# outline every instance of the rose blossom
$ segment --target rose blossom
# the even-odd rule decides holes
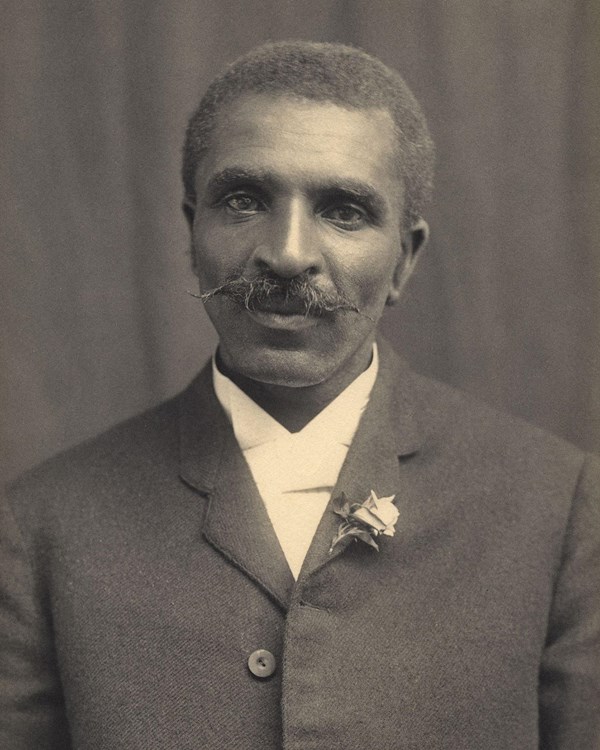
[[[388,536],[393,536],[395,532],[394,526],[399,516],[399,512],[393,503],[394,496],[378,498],[372,490],[371,495],[364,504],[357,507],[349,514],[349,519],[355,519],[360,522],[371,527],[381,534]]]

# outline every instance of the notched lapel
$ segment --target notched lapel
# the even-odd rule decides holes
[[[225,447],[217,484],[211,495],[203,532],[206,539],[227,558],[261,587],[285,610],[288,605],[294,583],[293,577],[248,467],[233,436],[233,441]]]
[[[181,437],[181,478],[209,499],[203,530],[204,538],[229,561],[250,578],[283,609],[287,609],[295,582],[246,462],[240,450],[230,425],[214,394],[210,372],[205,369],[183,397],[180,423]]]
[[[357,543],[350,540],[339,545],[329,554],[330,545],[342,519],[333,512],[332,499],[344,492],[350,501],[363,502],[373,489],[378,496],[396,495],[396,505],[402,514],[400,464],[399,458],[411,456],[419,450],[424,441],[424,434],[419,419],[419,406],[409,368],[398,358],[385,341],[379,341],[380,371],[368,404],[335,486],[330,500],[306,557],[299,579],[299,584],[316,570],[334,559],[343,552],[347,544]],[[385,545],[395,542],[393,537],[381,540],[380,554],[385,554]]]

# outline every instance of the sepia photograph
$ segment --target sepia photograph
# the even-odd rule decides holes
[[[600,740],[600,8],[593,1],[369,0],[8,0],[2,4],[2,153],[0,433],[0,748],[23,750],[599,750]]]

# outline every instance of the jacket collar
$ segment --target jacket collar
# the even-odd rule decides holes
[[[228,559],[250,577],[282,608],[287,608],[294,585],[293,577],[230,425],[214,393],[209,363],[180,398],[180,475],[183,481],[210,499],[203,531],[206,539]],[[384,340],[379,340],[380,369],[367,407],[331,497],[343,491],[352,499],[363,500],[372,488],[379,496],[395,494],[398,484],[399,456],[410,456],[420,449],[424,441],[424,433],[415,377]],[[340,547],[329,556],[328,548],[340,520],[327,508],[307,555],[298,583],[312,572],[337,556]]]

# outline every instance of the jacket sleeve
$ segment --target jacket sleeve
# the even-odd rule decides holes
[[[598,750],[600,746],[600,462],[591,456],[584,463],[573,500],[571,514],[565,536],[561,564],[557,576],[546,644],[542,659],[540,677],[540,750]]]
[[[32,565],[36,557],[22,534],[5,498],[0,498],[0,747],[15,750],[67,750],[71,747],[54,653],[51,623],[39,564]]]

